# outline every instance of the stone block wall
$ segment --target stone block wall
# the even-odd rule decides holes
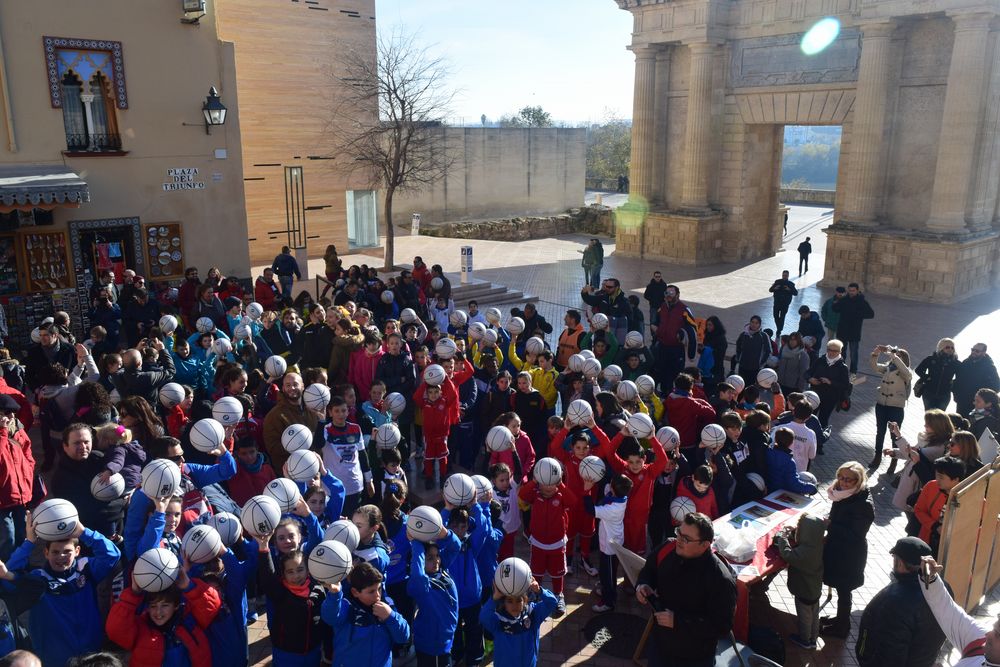
[[[616,228],[616,253],[626,256],[662,259],[683,265],[708,265],[723,261],[723,238],[725,230],[725,216],[719,212],[701,216],[683,215],[661,212],[650,212],[643,223],[638,225],[619,223]]]
[[[566,213],[550,216],[530,216],[471,222],[457,222],[438,224],[421,225],[420,235],[446,238],[518,241],[559,236],[566,234],[581,233],[614,236],[616,225],[614,212],[608,207],[594,205],[589,207],[571,209]]]

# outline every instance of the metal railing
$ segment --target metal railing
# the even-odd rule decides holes
[[[122,143],[120,135],[116,134],[105,134],[75,133],[73,134],[67,134],[67,150],[71,152],[117,152],[122,150]]]

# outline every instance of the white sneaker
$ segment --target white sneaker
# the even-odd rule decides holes
[[[602,603],[592,605],[592,610],[596,613],[603,613],[614,610],[614,607],[606,604],[602,602]]]
[[[566,611],[566,605],[565,598],[564,594],[560,594],[558,597],[557,605],[555,610],[550,617],[556,619],[560,618],[565,615]]]
[[[566,572],[566,576],[571,576],[575,574],[574,559],[569,559],[567,562]]]

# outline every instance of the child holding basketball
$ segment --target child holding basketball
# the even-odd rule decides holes
[[[611,611],[615,608],[617,592],[617,577],[618,561],[614,551],[611,547],[611,543],[622,544],[624,540],[624,520],[629,493],[634,485],[628,476],[620,474],[611,479],[609,492],[597,505],[589,493],[595,484],[589,481],[584,481],[584,489],[589,494],[584,497],[585,509],[599,520],[599,537],[601,597],[600,602],[592,606],[593,611],[600,613]]]
[[[176,532],[181,522],[183,499],[179,496],[153,499],[152,507],[148,516],[144,532],[138,544],[136,556],[140,555],[149,549],[158,548],[167,549],[179,557],[181,553],[181,539]]]
[[[381,512],[383,519],[383,529],[387,538],[386,543],[388,562],[385,572],[387,593],[394,603],[396,609],[408,623],[412,623],[414,608],[413,601],[407,591],[411,544],[407,530],[408,516],[401,510],[407,498],[407,486],[401,481],[388,481],[386,485],[381,504]]]
[[[323,463],[332,475],[342,482],[346,494],[342,511],[351,515],[360,504],[363,491],[370,497],[375,493],[367,454],[360,426],[348,420],[349,409],[347,401],[342,397],[333,395],[327,407],[329,422],[318,425],[313,448],[321,447]]]
[[[406,589],[409,597],[416,603],[418,610],[411,624],[418,665],[450,665],[451,650],[459,616],[458,592],[454,581],[442,564],[440,549],[436,543],[425,543],[415,540],[412,544],[410,563],[410,575]],[[448,532],[443,528],[442,533]]]
[[[533,579],[526,595],[514,597],[505,595],[494,586],[492,595],[483,606],[479,616],[484,629],[492,633],[494,640],[494,666],[499,667],[534,667],[537,663],[540,630],[544,620],[550,616],[557,617],[559,600],[553,593],[541,588],[537,580]]]
[[[284,514],[275,528],[272,545],[272,554],[277,558],[296,550],[301,550],[308,555],[312,548],[322,540],[323,533],[317,517],[312,513],[304,499],[300,498],[290,514]]]
[[[660,475],[677,464],[668,457],[662,445],[655,436],[648,439],[655,458],[652,463],[647,463],[644,451],[639,441],[626,433],[627,426],[609,443],[607,460],[614,472],[628,476],[633,484],[626,510],[624,545],[627,549],[641,555],[645,554],[647,541],[646,531],[651,507],[654,484]]]
[[[677,489],[676,498],[685,497],[690,498],[695,507],[693,511],[702,513],[714,520],[720,516],[716,495],[712,487],[714,476],[713,469],[708,465],[704,464],[697,467],[692,474],[681,479]],[[675,517],[673,521],[675,526],[682,522],[683,516],[680,521]]]
[[[388,549],[380,534],[383,518],[381,511],[378,506],[369,504],[358,508],[352,515],[352,521],[358,529],[360,537],[358,546],[354,551],[355,556],[364,562],[369,563],[376,568],[384,579],[389,563]]]
[[[510,431],[514,438],[514,444],[513,448],[501,451],[491,451],[489,457],[489,465],[505,464],[514,475],[513,479],[519,485],[526,481],[531,472],[536,459],[535,450],[529,437],[521,428],[521,420],[517,413],[510,411],[503,413],[493,422],[492,426],[504,426]]]
[[[318,475],[308,482],[298,482],[299,489],[310,510],[320,523],[320,527],[325,530],[328,526],[341,517],[345,500],[345,491],[343,483],[338,479],[330,474],[323,463],[322,458],[318,457],[320,471]]]
[[[263,453],[259,451],[257,442],[251,437],[246,437],[235,440],[235,456],[237,463],[237,474],[227,482],[227,488],[230,496],[236,504],[242,507],[251,497],[262,494],[268,483],[275,479],[275,473]]]
[[[455,507],[446,500],[442,517],[451,531],[459,540],[461,547],[447,568],[457,588],[459,609],[457,626],[452,650],[453,660],[470,665],[478,665],[483,657],[484,649],[482,628],[479,617],[482,586],[477,559],[492,529],[478,505],[473,503],[471,512],[463,507]]]
[[[446,475],[449,454],[448,437],[451,427],[459,422],[452,408],[444,396],[442,387],[426,384],[421,382],[416,389],[413,397],[423,419],[424,464],[425,488],[431,489],[436,482],[440,484]]]

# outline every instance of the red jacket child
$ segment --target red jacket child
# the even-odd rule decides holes
[[[433,478],[434,464],[438,463],[442,480],[447,468],[447,458],[449,454],[447,440],[451,427],[457,422],[456,411],[448,398],[447,386],[454,390],[451,381],[446,379],[441,388],[429,386],[421,382],[413,396],[415,404],[421,412],[423,421],[423,435],[425,444],[424,461],[425,477]],[[437,395],[433,398],[429,397],[430,392]]]
[[[622,441],[626,437],[623,430],[609,443],[607,460],[614,472],[628,476],[633,484],[627,503],[624,528],[625,536],[625,547],[641,556],[646,550],[646,531],[655,481],[667,469],[668,459],[662,444],[654,437],[648,438],[655,456],[654,463],[644,463],[642,451],[628,456],[629,462],[619,456],[617,450]]]
[[[512,473],[515,471],[513,453],[516,452],[519,460],[522,473],[521,479],[514,480],[519,486],[528,480],[535,463],[536,457],[531,440],[523,430],[514,438],[514,446],[512,450],[490,452],[489,465],[492,466],[499,463],[504,463],[511,469]]]
[[[167,433],[172,437],[180,439],[184,426],[191,420],[181,407],[180,405],[176,405],[167,410],[166,421]]]
[[[704,514],[714,520],[720,516],[714,491],[709,483],[706,493],[700,493],[695,487],[695,482],[694,477],[689,475],[681,479],[677,487],[676,497],[689,497],[694,503],[695,507],[695,511]],[[674,520],[674,526],[680,523]]]
[[[566,573],[566,547],[569,518],[569,509],[578,502],[573,493],[562,482],[558,485],[553,495],[544,498],[536,481],[532,479],[523,485],[517,493],[521,503],[530,507],[531,514],[530,519],[531,569],[534,577],[540,580],[548,572],[552,581],[552,591],[558,596],[562,596],[563,586],[563,579]]]
[[[667,422],[678,431],[682,448],[696,447],[699,442],[701,430],[709,423],[714,422],[716,418],[716,412],[707,401],[675,392],[668,396],[664,403],[667,415]]]
[[[120,599],[112,607],[106,622],[106,631],[109,639],[131,653],[129,667],[159,667],[165,663],[166,641],[163,633],[152,623],[147,610],[139,611],[145,597],[128,588],[122,591]],[[174,628],[174,634],[187,651],[192,667],[212,667],[211,649],[204,631],[211,623],[221,608],[221,600],[216,590],[200,580],[193,580],[192,585],[183,593],[184,604],[176,613],[181,615]]]
[[[582,460],[590,455],[604,459],[610,446],[607,436],[598,426],[594,425],[589,427],[592,436],[588,436],[591,444],[582,451],[577,451],[572,442],[572,435],[569,429],[563,428],[550,439],[548,455],[560,461],[564,468],[564,483],[576,498],[577,502],[570,507],[567,536],[571,547],[575,537],[580,536],[579,544],[580,552],[585,561],[585,567],[590,567],[589,562],[591,547],[590,542],[595,530],[595,517],[587,512],[584,506],[584,497],[590,495],[595,501],[599,497],[600,489],[597,484],[588,492],[584,487],[584,481],[580,474],[579,467]]]
[[[275,474],[272,466],[268,464],[263,453],[258,452],[255,462],[251,465],[246,465],[238,454],[236,458],[237,464],[237,473],[226,482],[229,494],[234,501],[241,507],[252,497],[263,493],[268,483],[275,479]],[[237,452],[244,451],[238,448]]]

